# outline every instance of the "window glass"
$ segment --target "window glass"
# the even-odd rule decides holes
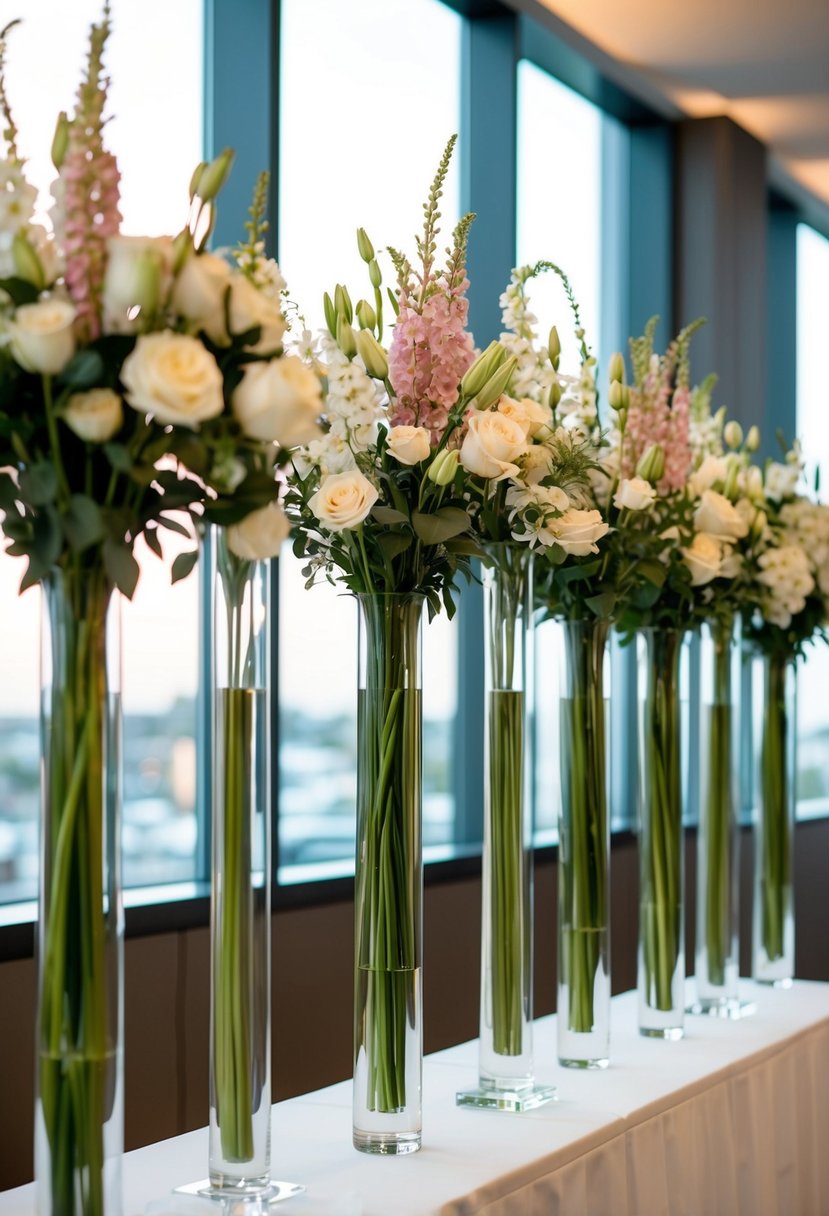
[[[154,557],[138,552],[143,574],[134,602],[123,613],[125,802],[123,834],[125,881],[129,884],[193,877],[195,861],[195,693],[198,667],[197,574],[171,590],[168,570],[178,548],[170,534],[165,570]],[[190,173],[202,154],[202,0],[145,0],[139,5],[115,4],[105,65],[112,82],[107,143],[120,162],[122,231],[133,234],[176,233],[186,213]],[[0,824],[0,902],[35,897],[37,876],[39,591],[16,594],[25,563],[0,553]],[[88,25],[101,16],[101,0],[26,0],[17,6],[23,21],[8,37],[7,91],[18,124],[20,153],[28,160],[27,175],[40,192],[38,219],[45,220],[51,201],[49,188],[54,175],[49,155],[57,113],[71,109],[84,62]]]
[[[422,220],[421,205],[448,137],[459,131],[460,17],[436,0],[282,0],[279,249],[281,268],[310,328],[322,325],[322,293],[343,282],[356,299],[370,290],[356,246],[356,228],[364,226],[378,251],[390,244],[410,250]],[[357,623],[354,601],[323,584],[305,592],[297,561],[287,554],[280,559],[280,878],[286,882],[324,876],[354,865]],[[450,752],[457,691],[456,628],[441,617],[424,629],[424,843],[427,848],[452,843],[454,821]],[[457,148],[441,205],[445,243],[459,213]],[[383,265],[385,283],[395,282],[388,258]]]
[[[825,337],[829,323],[829,302],[826,295],[826,284],[829,273],[829,241],[806,225],[798,225],[797,235],[797,432],[808,460],[807,473],[811,479],[819,467],[820,473],[820,499],[829,503],[829,422],[825,402]],[[800,814],[829,811],[829,705],[825,690],[829,684],[829,647],[819,642],[810,651],[798,674],[798,794]]]

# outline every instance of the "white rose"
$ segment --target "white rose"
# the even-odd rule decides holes
[[[329,475],[325,478],[316,492],[310,499],[308,505],[318,520],[330,531],[337,532],[356,527],[367,517],[378,497],[377,488],[357,469]]]
[[[688,479],[687,488],[689,495],[693,498],[697,498],[705,491],[711,488],[715,482],[724,483],[728,470],[726,460],[722,457],[707,455],[702,462],[698,469],[694,471]]]
[[[500,399],[497,406],[497,412],[503,416],[510,418],[522,426],[526,438],[534,438],[544,430],[549,429],[552,423],[552,409],[548,406],[544,406],[528,397],[519,400],[503,395]]]
[[[219,415],[224,407],[222,374],[214,358],[197,338],[168,330],[139,336],[135,347],[123,364],[121,375],[127,403],[139,412],[153,415],[161,425],[174,424],[196,429],[199,423]]]
[[[421,426],[398,425],[390,428],[387,438],[387,448],[390,454],[402,464],[411,466],[425,460],[431,453],[431,444],[428,430]]]
[[[73,328],[75,309],[70,303],[59,299],[46,299],[35,303],[20,306],[15,312],[13,321],[9,325],[11,352],[16,361],[27,371],[47,375],[55,375],[61,372],[75,352],[75,338]]]
[[[626,509],[636,511],[646,509],[651,506],[656,497],[656,491],[652,485],[644,479],[639,477],[626,478],[621,481],[613,499],[614,505],[619,509]]]
[[[264,560],[278,556],[282,544],[290,533],[290,524],[278,503],[273,502],[251,513],[238,523],[228,526],[226,536],[228,548],[237,556],[248,561]]]
[[[694,516],[694,526],[699,533],[709,533],[727,540],[737,540],[747,536],[749,528],[745,520],[727,498],[713,490],[708,489],[703,492]]]
[[[765,482],[765,489],[767,496],[775,501],[790,497],[794,494],[800,475],[800,468],[798,464],[771,462],[766,469]]]
[[[525,452],[527,446],[524,429],[519,423],[497,412],[484,411],[472,414],[469,420],[467,433],[460,450],[460,462],[466,470],[476,475],[496,481],[515,476],[520,472],[514,461]]]
[[[165,293],[164,279],[169,277],[172,259],[172,242],[168,237],[124,236],[118,235],[107,240],[107,260],[103,288],[103,328],[105,333],[130,334],[137,332],[144,319],[141,315],[142,307],[156,308]],[[147,300],[147,267],[146,260],[148,255],[157,255],[162,275],[156,285],[157,299]]]
[[[555,538],[557,544],[567,553],[574,556],[581,556],[599,552],[596,542],[608,532],[609,526],[602,518],[601,513],[597,510],[584,510],[569,508],[561,517],[552,521],[548,526]]]
[[[62,413],[63,421],[78,437],[87,442],[100,444],[108,441],[118,432],[123,422],[123,411],[121,397],[110,389],[98,388],[85,392],[71,395],[66,403]]]
[[[228,308],[230,336],[226,328],[224,306],[210,317],[205,319],[204,330],[217,345],[228,345],[231,336],[242,334],[256,327],[260,329],[260,337],[249,349],[259,354],[272,353],[281,347],[286,324],[279,303],[261,293],[243,273],[232,272],[230,278],[230,294]]]
[[[221,330],[222,341],[226,341],[224,326],[224,297],[230,283],[231,269],[224,259],[213,254],[192,254],[185,262],[175,280],[171,298],[171,305],[175,313],[196,324],[210,320],[215,333]]]
[[[690,546],[681,550],[684,562],[691,572],[691,585],[696,586],[703,586],[719,576],[722,556],[722,541],[717,537],[700,531],[695,535]]]
[[[322,434],[317,420],[322,410],[321,386],[317,376],[295,356],[286,356],[266,362],[259,362],[245,366],[243,377],[232,396],[231,405],[233,413],[247,435],[264,442],[276,442],[287,448],[310,443]]]

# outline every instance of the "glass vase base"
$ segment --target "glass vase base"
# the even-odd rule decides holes
[[[609,1057],[602,1057],[587,1059],[572,1057],[565,1057],[559,1056],[558,1061],[562,1067],[585,1070],[599,1070],[606,1069],[609,1065]]]
[[[304,1185],[283,1181],[271,1180],[264,1186],[217,1187],[212,1185],[208,1178],[178,1187],[172,1192],[177,1195],[189,1196],[216,1204],[222,1203],[235,1213],[241,1213],[243,1207],[254,1212],[291,1198],[305,1191]]]
[[[402,1132],[398,1133],[384,1132],[371,1133],[353,1129],[353,1146],[357,1151],[369,1154],[380,1155],[406,1155],[419,1151],[421,1147],[421,1132]]]
[[[483,1085],[471,1090],[456,1092],[456,1106],[483,1109],[488,1109],[519,1113],[535,1109],[557,1098],[557,1087],[550,1085],[533,1084],[527,1086],[504,1088]]]
[[[730,1020],[738,1020],[754,1015],[757,1009],[756,1002],[737,998],[727,999],[720,999],[714,998],[694,1001],[686,1007],[686,1014],[693,1016],[707,1016]]]
[[[666,1041],[678,1041],[684,1037],[684,1029],[682,1026],[666,1027],[647,1027],[639,1026],[639,1034],[644,1037],[659,1039]]]
[[[772,977],[767,978],[759,975],[754,975],[753,981],[768,988],[784,989],[788,989],[792,987],[793,981],[791,977],[780,978]]]

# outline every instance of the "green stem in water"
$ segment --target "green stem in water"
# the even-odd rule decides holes
[[[708,764],[706,785],[703,791],[705,815],[702,845],[705,851],[706,888],[703,894],[709,983],[722,987],[726,980],[726,969],[732,946],[731,838],[733,814],[732,773],[733,769],[732,653],[733,624],[712,622],[710,627],[713,668],[713,699],[708,708]]]
[[[791,845],[789,815],[790,783],[795,775],[787,771],[789,733],[794,727],[787,716],[786,685],[789,660],[786,655],[770,654],[764,660],[764,695],[760,771],[761,789],[760,808],[762,819],[760,837],[762,850],[761,863],[761,924],[763,949],[769,962],[783,958],[785,947],[785,926],[791,879]]]

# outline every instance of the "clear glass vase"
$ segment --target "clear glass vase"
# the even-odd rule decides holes
[[[757,814],[755,828],[755,862],[753,940],[753,978],[759,981],[787,987],[794,977],[793,840],[796,794],[796,659],[784,653],[759,655],[754,659],[755,719]]]
[[[697,999],[692,1011],[727,1017],[739,1017],[738,892],[738,805],[740,749],[738,698],[741,682],[739,623],[737,616],[704,623],[701,630],[700,653],[699,801],[697,847],[697,903],[695,969]]]
[[[608,700],[609,685],[608,622],[594,619],[561,622],[559,664],[561,691],[559,712],[561,797],[559,825],[558,889],[559,893],[557,1030],[559,1062],[567,1067],[605,1068],[609,1061],[610,1004],[609,929]]]
[[[532,866],[532,694],[531,690],[533,618],[532,554],[526,547],[504,543],[487,546],[488,564],[483,568],[485,657],[484,786],[485,790],[482,902],[481,987],[478,1088],[457,1093],[457,1104],[520,1111],[537,1107],[555,1096],[555,1087],[535,1084],[532,1026],[533,915]]]
[[[43,760],[38,935],[38,998],[35,1134],[35,1173],[40,1216],[119,1216],[122,1209],[121,1160],[123,1149],[123,916],[121,894],[120,816],[121,812],[120,601],[99,566],[78,564],[74,569],[53,571],[43,582],[41,739]]]
[[[260,1195],[270,1189],[271,1051],[271,898],[271,745],[269,693],[270,649],[270,562],[242,560],[228,549],[225,529],[213,528],[210,548],[215,557],[213,625],[211,966],[209,1076],[209,1182],[212,1193],[230,1196]]]
[[[424,598],[416,594],[359,594],[359,651],[357,816],[355,876],[355,978],[353,1144],[360,1152],[403,1155],[421,1148],[422,1034],[422,856],[421,833],[422,771],[421,623]]]
[[[639,823],[640,881],[638,962],[639,1033],[648,1036],[679,1040],[684,1032],[685,997],[684,908],[684,848],[683,815],[687,758],[687,664],[683,630],[648,628],[638,633]]]

